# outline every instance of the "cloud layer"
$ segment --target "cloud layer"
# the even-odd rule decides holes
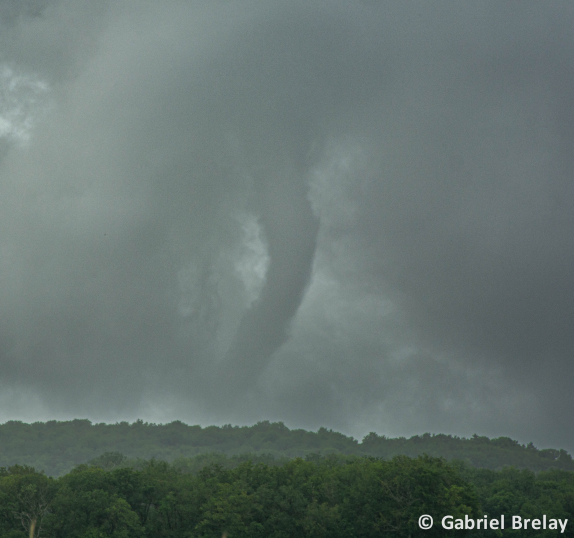
[[[573,8],[561,3],[438,2],[431,5],[367,2],[221,2],[134,2],[94,3],[62,1],[12,3],[0,10],[0,294],[0,420],[86,417],[108,421],[131,419],[216,423],[282,420],[294,427],[332,427],[360,437],[373,430],[390,435],[436,432],[511,436],[524,441],[574,448],[569,422],[573,403],[570,388],[574,347],[574,203]]]

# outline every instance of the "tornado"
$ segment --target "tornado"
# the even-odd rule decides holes
[[[226,394],[236,396],[254,386],[275,352],[288,339],[290,325],[302,301],[311,276],[320,221],[313,213],[307,194],[307,183],[300,177],[294,177],[294,171],[283,172],[268,170],[267,176],[264,169],[256,182],[260,190],[261,206],[260,219],[268,244],[269,265],[264,286],[259,296],[242,318],[234,341],[223,362],[220,379],[226,379]]]

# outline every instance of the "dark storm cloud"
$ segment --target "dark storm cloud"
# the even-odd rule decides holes
[[[407,435],[424,431],[515,436],[523,441],[574,447],[569,431],[571,358],[574,347],[574,290],[571,280],[574,251],[572,8],[556,3],[439,2],[431,4],[360,2],[174,2],[81,3],[63,1],[2,3],[0,133],[3,152],[0,167],[1,397],[5,419],[89,416],[97,420],[131,419],[242,422],[271,419],[302,427],[330,426],[358,435],[371,431]]]

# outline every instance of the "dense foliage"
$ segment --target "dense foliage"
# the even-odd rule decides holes
[[[387,459],[397,455],[416,457],[423,454],[465,461],[471,466],[495,469],[510,466],[538,471],[551,469],[574,470],[574,463],[567,451],[551,449],[538,450],[531,444],[525,446],[506,437],[495,439],[477,436],[467,439],[444,435],[426,434],[409,438],[388,438],[370,432],[361,442],[337,432],[323,428],[315,432],[288,429],[283,423],[262,422],[250,427],[218,426],[189,426],[178,421],[163,425],[148,424],[142,422],[110,424],[93,424],[88,420],[75,420],[66,422],[51,421],[29,424],[13,421],[0,425],[0,466],[27,465],[45,471],[48,476],[61,476],[80,464],[89,462],[104,453],[119,452],[132,461],[154,458],[171,462],[179,459],[182,466],[195,467],[205,464],[205,457],[197,457],[208,452],[236,456],[235,463],[240,462],[239,455],[250,453],[250,458],[267,463],[314,454],[368,455]]]
[[[533,518],[546,514],[548,518],[570,519],[574,514],[574,473],[565,471],[534,472],[509,468],[499,471],[473,468],[461,462],[448,463],[443,459],[424,456],[414,459],[401,455],[387,461],[371,457],[315,456],[305,459],[292,459],[281,465],[255,464],[248,460],[229,470],[217,464],[208,465],[194,472],[184,472],[174,465],[154,460],[143,463],[140,469],[120,467],[107,471],[95,465],[82,465],[57,480],[22,465],[0,470],[0,536],[10,538],[42,537],[47,538],[222,538],[292,538],[319,537],[372,538],[386,535],[405,538],[446,536],[439,520],[445,515],[461,518],[498,517],[502,514]],[[492,538],[500,536],[500,531],[452,530],[447,535]],[[518,531],[506,529],[504,535],[547,537],[557,535],[554,530]],[[418,519],[421,514],[433,514],[436,523],[431,530],[419,530]],[[567,527],[564,536],[574,536],[573,530]]]

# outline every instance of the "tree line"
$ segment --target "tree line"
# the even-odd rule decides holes
[[[424,454],[449,460],[462,460],[470,466],[501,470],[506,465],[538,472],[551,469],[574,470],[572,458],[565,450],[551,449],[537,449],[532,443],[524,445],[507,437],[492,439],[476,435],[470,438],[462,438],[443,434],[390,438],[372,432],[363,438],[362,442],[338,432],[322,428],[315,432],[289,428],[282,423],[260,422],[252,426],[190,426],[178,421],[167,424],[149,424],[139,420],[132,423],[94,424],[87,420],[76,419],[71,421],[52,421],[29,424],[13,421],[0,425],[0,466],[26,465],[45,471],[46,475],[57,477],[68,473],[76,466],[90,461],[104,453],[119,452],[131,461],[155,459],[172,462],[176,460],[198,458],[201,454],[212,453],[237,457],[244,453],[267,463],[306,456],[310,454],[372,456],[388,459],[398,455],[414,457]],[[187,462],[191,466],[200,465],[203,459]]]
[[[154,460],[144,462],[137,468],[118,466],[108,471],[97,464],[83,464],[60,478],[52,478],[29,467],[18,465],[0,469],[0,536],[7,538],[142,538],[323,538],[373,538],[387,535],[405,538],[446,536],[439,520],[447,514],[456,519],[519,515],[524,518],[542,517],[573,520],[574,514],[574,473],[560,470],[539,472],[507,468],[500,471],[473,468],[462,462],[448,462],[441,458],[397,456],[389,460],[370,457],[313,455],[305,459],[297,458],[273,465],[244,461],[229,469],[214,462],[189,473],[176,465]],[[500,537],[500,530],[448,530],[448,536]],[[503,531],[504,535],[547,537],[556,535],[556,530]],[[430,513],[436,520],[431,530],[419,529],[418,517]],[[573,536],[572,528],[567,527],[564,536]],[[108,460],[120,459],[117,454],[108,454]]]

